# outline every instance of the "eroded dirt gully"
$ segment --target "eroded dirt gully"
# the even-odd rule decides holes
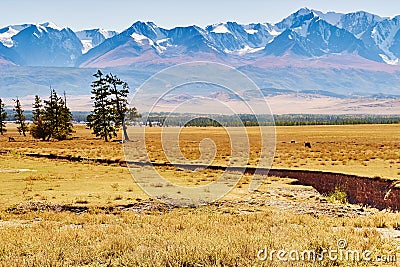
[[[400,211],[400,181],[396,180],[377,177],[367,177],[330,172],[303,170],[277,169],[273,169],[249,167],[242,168],[231,167],[230,170],[233,171],[245,172],[251,174],[257,174],[282,178],[292,178],[297,180],[297,184],[314,187],[320,194],[327,194],[335,191],[336,188],[346,192],[349,203],[365,205],[379,209],[390,209],[394,211]],[[191,165],[164,163],[148,162],[130,162],[118,160],[85,158],[81,157],[63,156],[51,154],[43,154],[29,153],[24,156],[40,158],[45,158],[57,160],[64,160],[76,162],[97,162],[103,164],[118,164],[122,166],[127,166],[131,165],[140,166],[172,166],[179,168],[193,170],[200,168],[206,168],[214,170],[225,170],[226,166],[219,166],[213,165],[209,166],[201,165]]]

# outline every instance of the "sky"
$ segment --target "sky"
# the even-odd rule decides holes
[[[385,17],[392,17],[400,14],[400,1],[396,0],[204,0],[200,1],[186,0],[106,0],[71,0],[67,1],[47,0],[1,0],[0,5],[1,14],[0,19],[0,28],[10,25],[29,23],[41,23],[51,21],[61,27],[68,27],[76,31],[85,29],[100,28],[111,30],[122,31],[137,21],[151,21],[164,28],[172,28],[178,26],[198,25],[202,27],[219,22],[234,21],[244,24],[258,22],[266,22],[275,23],[301,8],[306,7],[325,12],[332,11],[346,13],[362,10]]]

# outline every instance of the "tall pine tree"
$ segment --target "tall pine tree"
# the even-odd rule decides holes
[[[33,137],[37,139],[40,139],[44,141],[48,139],[51,134],[50,132],[49,125],[46,121],[45,116],[44,107],[43,109],[42,101],[38,95],[35,96],[35,101],[33,105],[33,111],[32,109],[33,119],[33,124],[30,128],[30,132]]]
[[[7,133],[6,124],[5,126],[5,121],[7,117],[7,113],[4,108],[5,106],[5,105],[1,98],[0,101],[0,134],[3,135],[6,131]]]
[[[58,128],[59,123],[60,111],[58,105],[59,98],[55,90],[51,88],[49,100],[44,100],[44,115],[47,125],[48,123],[49,129],[49,135],[47,138],[48,141],[49,139],[58,136],[59,126]]]
[[[102,72],[99,69],[96,74],[92,75],[98,79],[93,81],[91,86],[92,88],[92,98],[94,101],[94,108],[91,114],[87,118],[89,127],[93,130],[93,134],[102,137],[106,141],[117,136],[118,129],[122,126],[123,132],[123,141],[129,141],[129,137],[127,132],[126,121],[128,117],[132,121],[140,116],[135,108],[129,110],[127,99],[129,92],[129,87],[127,83],[121,80],[115,75],[111,73],[104,76]]]
[[[121,80],[116,76],[111,73],[106,75],[106,81],[109,85],[111,96],[111,103],[114,107],[115,117],[115,126],[119,128],[122,126],[123,134],[123,140],[129,141],[129,137],[127,133],[127,128],[125,122],[125,117],[128,110],[128,106],[127,97],[129,93],[129,87],[127,83]]]
[[[93,130],[93,134],[104,139],[107,142],[112,138],[117,136],[117,131],[115,123],[115,111],[110,98],[111,93],[105,77],[103,77],[103,74],[99,69],[96,74],[92,75],[98,80],[93,81],[91,85],[92,89],[91,93],[94,96],[90,97],[94,100],[94,105],[92,113],[87,118],[88,122],[88,126]]]
[[[24,111],[21,106],[20,100],[17,98],[15,101],[14,99],[15,103],[14,112],[15,112],[14,116],[17,124],[18,125],[17,129],[21,136],[22,133],[25,137],[28,130],[28,125],[25,123],[26,117],[24,114]]]
[[[59,98],[58,107],[60,111],[59,113],[58,136],[56,136],[56,139],[60,140],[64,140],[66,139],[74,132],[72,122],[72,115],[69,108],[67,106],[67,101],[65,91],[64,94],[64,98]]]

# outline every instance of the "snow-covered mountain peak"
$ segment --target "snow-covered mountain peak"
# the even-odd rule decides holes
[[[100,44],[105,40],[114,36],[118,33],[114,31],[109,31],[102,29],[91,29],[89,30],[85,30],[77,32],[76,33],[77,37],[81,40],[83,47],[82,53],[85,54],[91,49],[94,47],[98,46]]]
[[[319,15],[315,12],[314,11],[307,8],[303,8],[292,14],[275,25],[279,30],[283,31],[286,29],[293,28],[297,28],[304,24],[304,22],[312,19],[315,17],[319,17]]]
[[[32,26],[36,32],[36,35],[38,31],[40,33],[44,32],[47,32],[47,28],[46,27],[41,25],[42,24],[36,24]]]
[[[309,29],[311,24],[316,22],[320,20],[321,20],[321,18],[317,16],[315,16],[308,20],[305,20],[301,23],[303,24],[298,25],[298,27],[293,28],[292,31],[297,33],[299,36],[303,37],[307,37],[307,36],[310,32],[310,30]]]
[[[363,34],[377,23],[383,20],[381,17],[364,11],[360,11],[356,12],[345,14],[341,17],[339,21],[335,24],[337,27],[345,29],[353,34],[358,38],[360,38]]]
[[[63,28],[56,25],[55,23],[51,22],[46,22],[39,25],[47,28],[49,28],[60,31],[64,29]]]
[[[97,29],[99,33],[105,37],[107,39],[112,37],[117,33],[114,31],[108,31],[104,29]]]
[[[95,64],[107,66],[115,64],[129,64],[137,60],[157,62],[168,59],[172,61],[176,58],[206,59],[231,60],[257,60],[267,55],[304,57],[309,58],[331,55],[356,55],[366,59],[393,64],[400,64],[400,17],[384,18],[362,11],[346,14],[314,10],[303,7],[276,24],[262,23],[240,24],[236,22],[226,22],[213,24],[206,27],[186,26],[165,29],[152,22],[136,21],[128,28],[120,33],[105,30],[100,28],[74,32],[67,28],[62,28],[50,22],[6,27],[0,30],[0,56],[21,65],[58,66],[91,66]]]
[[[161,28],[160,28],[155,24],[153,22],[149,22],[137,21],[130,27],[126,30],[125,30],[123,34],[127,35],[125,36],[130,36],[134,33],[136,33],[145,36],[155,42],[158,40],[166,38],[165,37],[165,30]]]
[[[295,15],[299,16],[303,16],[313,12],[313,10],[308,9],[310,8],[305,7],[298,10],[298,11],[294,13]]]
[[[55,29],[38,24],[34,25],[31,25],[22,30],[17,34],[12,37],[13,45],[12,50],[18,54],[24,65],[31,66],[72,66],[77,57],[81,56],[82,44],[74,32],[67,28],[60,30]]]
[[[156,33],[158,26],[154,23],[149,21],[145,22],[141,21],[136,21],[130,28],[130,29],[134,29],[139,32],[147,32],[150,30]]]

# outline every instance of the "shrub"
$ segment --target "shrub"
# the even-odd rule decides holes
[[[335,188],[335,190],[328,195],[328,201],[332,203],[339,203],[344,204],[348,203],[347,194],[346,192],[339,188]]]

